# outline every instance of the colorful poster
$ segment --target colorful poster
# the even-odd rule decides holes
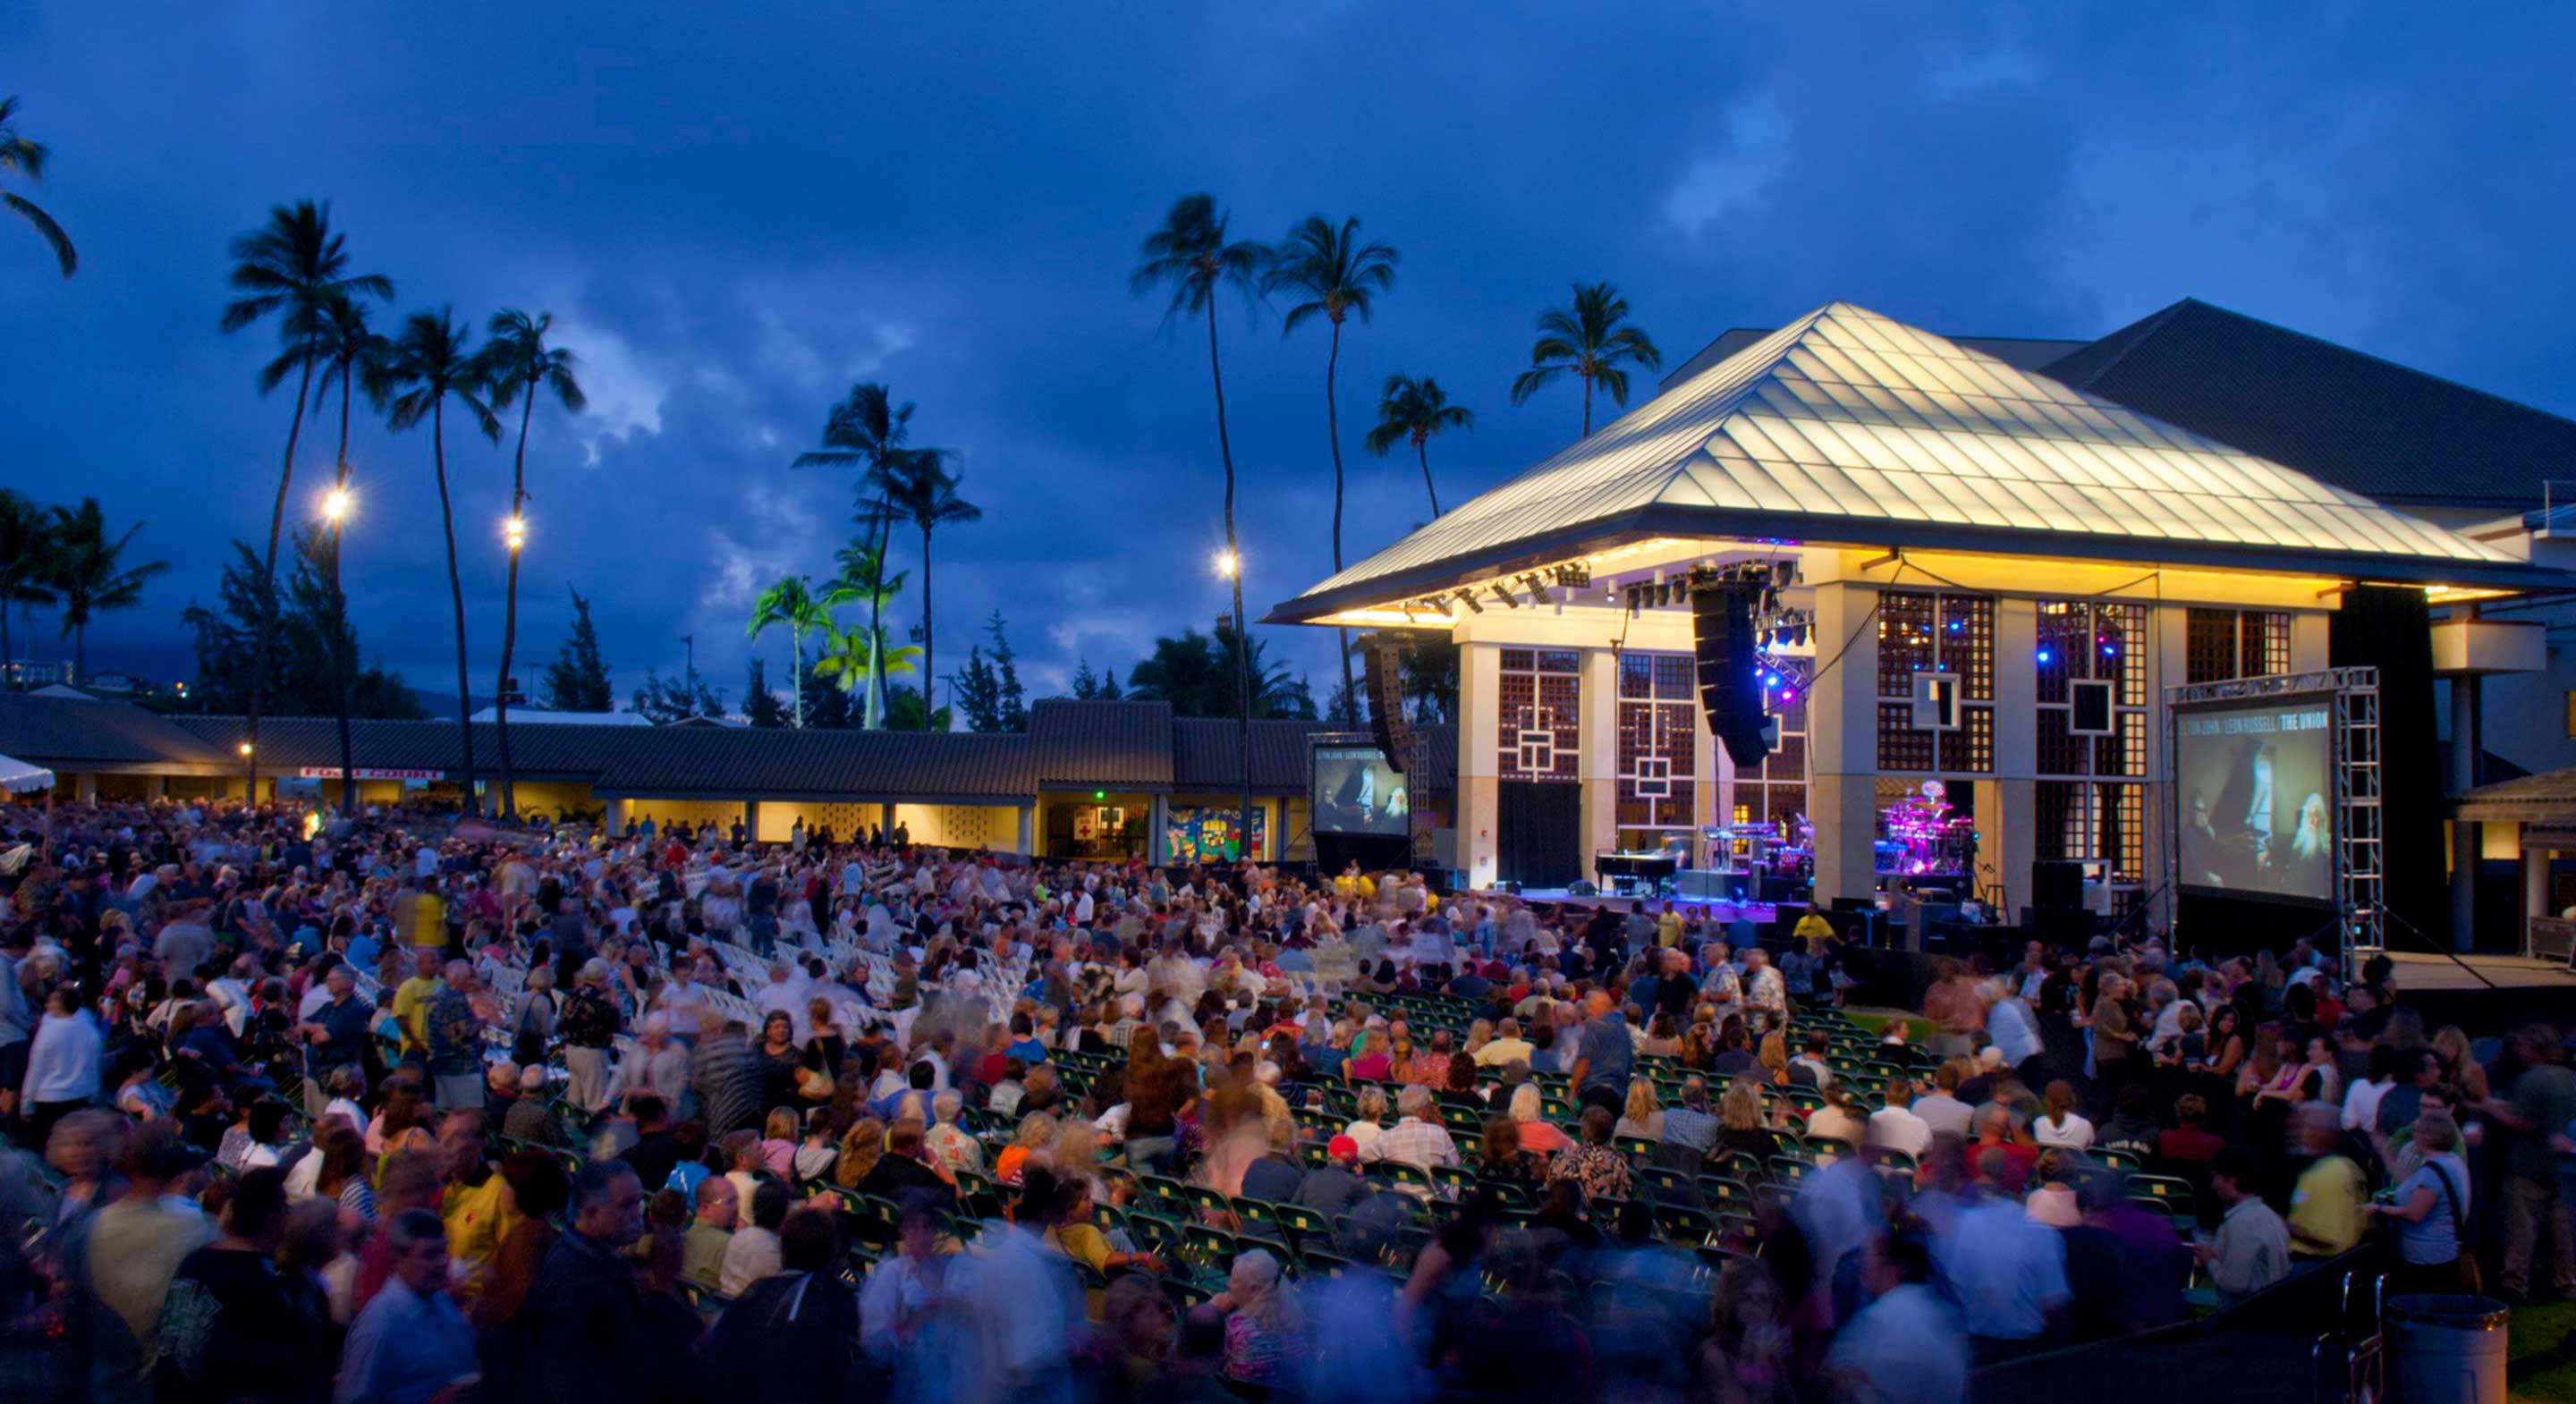
[[[1175,864],[1224,862],[1235,856],[1240,814],[1235,807],[1199,806],[1173,806],[1168,810],[1165,844],[1168,861]],[[1267,811],[1257,805],[1253,811],[1252,844],[1256,853],[1263,851]]]

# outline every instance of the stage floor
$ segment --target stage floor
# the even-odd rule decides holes
[[[2552,989],[2576,994],[2576,974],[2571,974],[2562,963],[2529,957],[2485,954],[2463,956],[2457,961],[2437,953],[2388,951],[2395,968],[2395,979],[2402,996],[2404,991],[2478,991],[2492,986],[2501,989]]]
[[[1611,895],[1570,895],[1565,889],[1526,889],[1519,894],[1522,901],[1591,909],[1607,906],[1624,912],[1631,902],[1659,903],[1669,902],[1691,918],[1732,921],[1740,917],[1758,924],[1772,922],[1776,916],[1776,906],[1770,903],[1740,903],[1718,898],[1675,896],[1671,898]]]

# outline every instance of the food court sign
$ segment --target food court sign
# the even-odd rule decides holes
[[[362,768],[355,769],[354,776],[360,780],[436,781],[447,778],[444,770],[430,769]],[[299,768],[298,778],[333,780],[342,779],[341,768],[308,766]]]

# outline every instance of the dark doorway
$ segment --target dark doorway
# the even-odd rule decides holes
[[[1498,878],[1530,888],[1561,889],[1582,875],[1585,855],[1581,851],[1581,785],[1561,782],[1499,781],[1496,827]]]

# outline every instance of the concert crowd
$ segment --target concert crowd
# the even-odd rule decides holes
[[[157,801],[0,810],[0,1220],[0,1399],[417,1404],[523,1401],[1373,1400],[1965,1401],[1982,1372],[2231,1310],[2306,1274],[2366,1265],[2401,1290],[2576,1297],[2567,1179],[2576,1094],[2558,1029],[2532,1025],[2490,1044],[2423,1023],[2380,963],[2349,984],[2312,948],[2208,960],[2146,936],[1945,957],[1910,1008],[1871,1006],[1886,973],[1812,916],[1777,934],[1644,900],[1535,905],[1501,894],[1439,892],[1416,875],[1028,860],[915,846],[900,829],[751,843],[738,825],[525,828],[415,811]]]

